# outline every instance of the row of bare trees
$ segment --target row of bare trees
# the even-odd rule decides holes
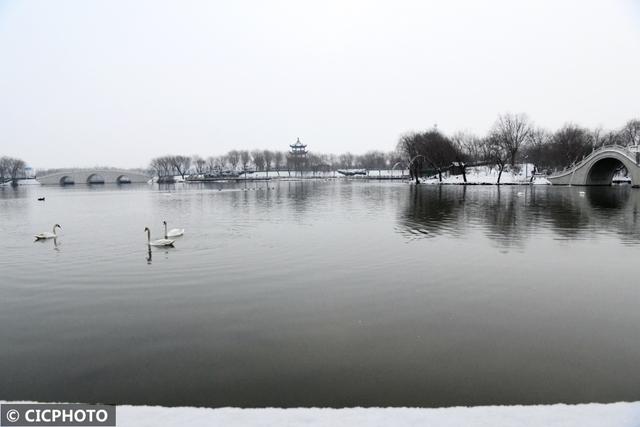
[[[10,181],[15,184],[19,178],[25,177],[25,173],[26,163],[21,159],[4,156],[0,158],[0,184]]]
[[[150,168],[158,177],[217,174],[226,170],[236,172],[252,170],[261,171],[290,171],[296,167],[311,171],[346,169],[391,169],[397,166],[408,168],[416,180],[424,172],[437,174],[442,181],[442,174],[454,164],[459,167],[466,183],[466,167],[473,165],[487,165],[498,169],[498,184],[506,167],[516,168],[519,163],[532,163],[538,172],[568,167],[602,145],[640,145],[640,120],[631,120],[618,130],[589,129],[570,123],[553,132],[537,126],[524,114],[504,114],[499,117],[486,135],[479,136],[466,132],[457,132],[450,136],[435,128],[422,132],[411,132],[400,137],[395,151],[390,152],[372,151],[358,155],[347,152],[342,154],[325,154],[309,153],[303,161],[296,164],[288,152],[267,150],[232,150],[223,155],[204,158],[197,156],[169,155],[156,158],[151,161]]]
[[[619,130],[605,131],[599,128],[593,129],[584,128],[574,124],[567,124],[553,133],[542,129],[535,129],[531,137],[530,143],[525,147],[524,154],[530,162],[542,168],[556,169],[570,166],[590,153],[594,149],[602,146],[615,144],[625,146],[640,145],[640,120],[630,120]]]
[[[154,158],[150,164],[150,170],[159,177],[164,177],[180,175],[184,178],[186,174],[208,175],[214,175],[226,170],[238,172],[242,171],[253,170],[264,172],[291,170],[295,169],[295,162],[288,152],[267,150],[231,150],[227,154],[204,158],[198,155],[191,156],[169,155]],[[392,168],[394,164],[402,161],[402,157],[396,152],[370,151],[360,155],[347,152],[342,154],[324,154],[308,153],[305,159],[296,165],[304,170],[314,171],[358,168],[367,169],[383,169]]]
[[[152,159],[150,165],[150,169],[156,173],[158,177],[163,177],[179,175],[183,177],[187,174],[191,167],[192,161],[191,157],[179,155],[166,155],[168,156],[163,156]]]
[[[499,116],[487,135],[481,137],[460,131],[452,136],[445,135],[436,128],[427,131],[407,133],[401,137],[397,145],[397,150],[402,156],[416,182],[423,171],[432,174],[437,174],[442,181],[442,172],[455,164],[462,169],[463,179],[466,183],[466,167],[472,165],[489,165],[498,169],[498,184],[505,168],[509,167],[516,168],[518,163],[531,162],[537,171],[557,169],[570,166],[600,146],[615,144],[627,146],[632,145],[640,145],[640,120],[631,120],[618,130],[589,129],[570,123],[553,132],[537,127],[523,114],[507,114]]]

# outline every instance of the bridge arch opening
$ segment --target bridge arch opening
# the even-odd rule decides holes
[[[592,165],[588,173],[586,181],[586,185],[599,186],[611,186],[614,180],[614,177],[623,176],[627,176],[629,175],[626,167],[623,162],[613,157],[608,157],[597,161]],[[626,181],[631,184],[631,181]]]
[[[131,183],[131,179],[126,175],[121,175],[117,177],[116,182],[118,184],[129,184]]]
[[[87,184],[93,185],[94,184],[103,184],[106,182],[105,181],[104,177],[96,173],[93,173],[87,177]]]
[[[60,185],[71,185],[75,184],[74,180],[69,176],[65,175],[66,176],[61,177],[59,181]]]

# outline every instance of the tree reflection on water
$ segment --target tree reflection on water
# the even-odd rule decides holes
[[[640,191],[626,186],[598,187],[494,186],[424,186],[413,186],[408,190],[400,213],[399,232],[411,239],[444,235],[461,238],[466,236],[470,228],[479,228],[489,238],[502,246],[522,246],[527,238],[532,237],[542,229],[551,229],[561,239],[585,239],[596,233],[606,232],[616,234],[627,244],[637,244],[640,239],[640,230],[638,226],[638,207],[640,203]]]

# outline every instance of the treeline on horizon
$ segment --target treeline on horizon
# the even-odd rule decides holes
[[[227,154],[209,157],[173,155],[162,156],[151,160],[150,170],[160,177],[173,175],[202,174],[216,174],[224,170],[241,171],[251,170],[262,171],[291,170],[297,167],[303,170],[370,169],[392,169],[396,167],[407,169],[416,180],[425,173],[439,176],[442,181],[442,173],[446,171],[455,163],[462,169],[463,178],[466,183],[466,168],[472,166],[490,166],[498,169],[498,184],[504,170],[510,168],[514,169],[521,163],[532,163],[537,173],[549,173],[554,170],[569,167],[600,146],[616,144],[626,146],[640,144],[640,120],[632,119],[619,129],[614,130],[592,129],[569,123],[554,131],[550,131],[534,124],[526,114],[505,114],[499,116],[486,135],[480,136],[468,132],[460,131],[448,135],[435,128],[420,132],[408,132],[400,137],[395,149],[389,152],[373,151],[358,155],[347,152],[342,154],[326,154],[308,153],[304,162],[296,164],[295,160],[288,152],[267,150],[231,150]]]
[[[341,154],[321,154],[309,152],[304,159],[294,159],[289,152],[274,150],[232,150],[225,154],[203,158],[199,156],[168,155],[155,158],[150,162],[150,170],[159,177],[173,176],[177,175],[184,176],[192,173],[200,175],[216,174],[226,170],[235,171],[240,171],[254,170],[259,172],[305,170],[316,171],[326,171],[340,169],[384,169],[396,163],[402,163],[402,156],[396,151],[384,152],[375,150],[359,155],[348,152]]]

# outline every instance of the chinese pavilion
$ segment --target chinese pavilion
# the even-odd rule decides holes
[[[306,155],[309,153],[306,149],[307,145],[301,143],[300,139],[297,137],[297,142],[290,146],[289,155],[293,162],[295,166],[295,170],[301,171],[301,167],[305,164],[306,160]]]

